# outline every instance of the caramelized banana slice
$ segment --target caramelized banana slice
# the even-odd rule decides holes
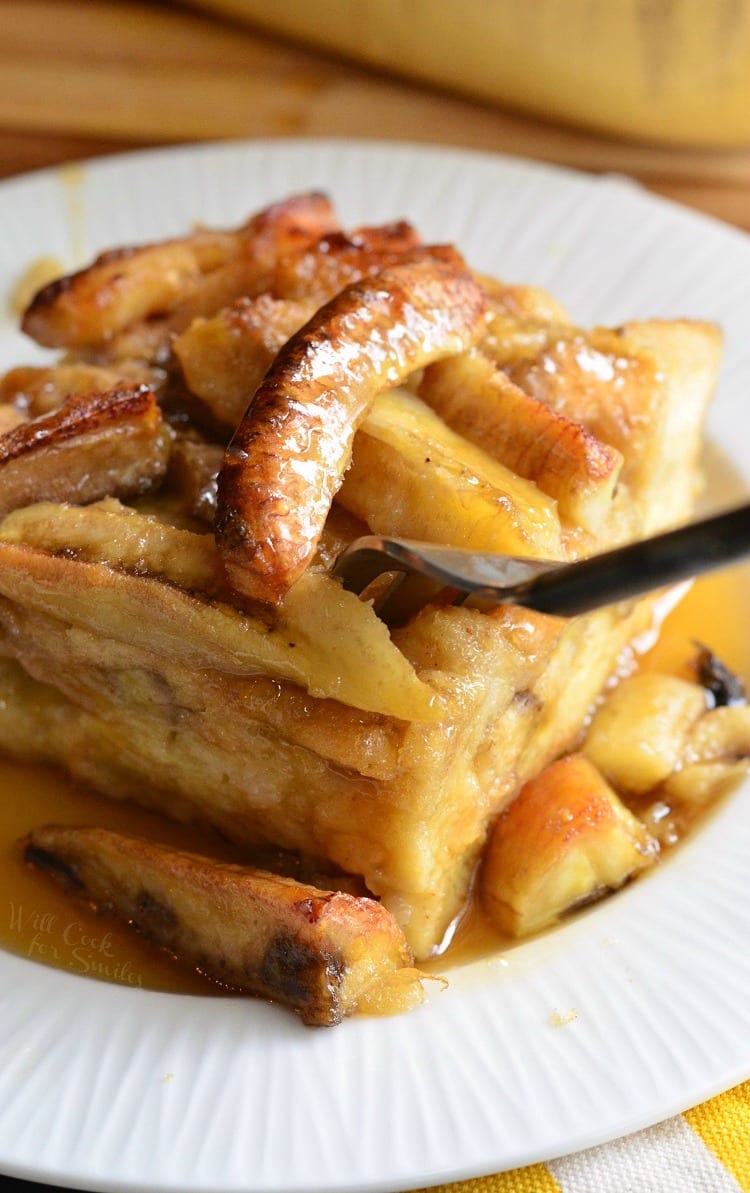
[[[201,233],[192,238],[133,248],[122,248],[102,254],[88,268],[52,281],[36,294],[23,317],[22,329],[38,342],[48,347],[90,348],[106,341],[123,328],[154,313],[172,308],[187,293],[195,291],[205,271],[226,263],[235,245],[231,233]]]
[[[132,386],[70,399],[55,413],[24,423],[0,437],[0,517],[19,507],[42,501],[66,500],[81,505],[109,495],[130,496],[145,492],[165,475],[169,452],[169,435],[152,391],[144,386]]]
[[[700,678],[700,684],[665,673],[646,672],[623,679],[602,704],[593,718],[582,749],[586,755],[626,797],[656,794],[658,811],[676,807],[680,817],[688,805],[706,804],[727,782],[744,774],[750,754],[750,714],[741,680],[704,647],[700,647],[691,668]],[[657,820],[654,831],[679,837],[683,830],[677,822],[661,826]]]
[[[609,511],[623,459],[621,454],[596,438],[582,426],[555,412],[549,407],[515,385],[486,358],[471,351],[431,365],[425,372],[418,394],[455,431],[493,456],[506,467],[537,484],[542,491],[557,500],[561,516],[573,524],[595,532],[601,526]]]
[[[272,282],[273,293],[242,297],[210,318],[197,318],[172,344],[188,390],[208,409],[215,423],[233,433],[279,350],[311,318],[319,307],[353,282],[375,274],[400,261],[420,243],[418,235],[407,223],[377,228],[362,229],[351,238],[338,234],[325,237],[304,252],[292,254],[281,260]]]
[[[216,526],[218,542],[232,583],[243,595],[277,605],[303,571],[314,552],[332,500],[350,460],[353,436],[375,396],[431,361],[467,348],[481,335],[487,308],[486,296],[453,249],[439,249],[391,268],[370,280],[354,284],[318,312],[279,354],[232,440],[219,476]]]
[[[215,422],[232,432],[237,427],[252,397],[280,349],[327,302],[353,282],[375,275],[400,262],[419,245],[419,236],[409,224],[400,224],[361,229],[351,237],[340,234],[328,235],[301,253],[289,254],[279,262],[271,284],[273,293],[241,298],[209,319],[196,319],[172,344],[188,388],[209,410]]]
[[[147,937],[215,980],[281,1003],[295,1010],[307,1025],[334,1025],[382,992],[380,988],[407,980],[403,992],[406,1003],[420,1001],[420,986],[409,947],[395,920],[376,900],[323,890],[255,868],[222,863],[102,829],[48,826],[34,830],[25,842],[25,860],[43,869],[74,894],[122,918]]]
[[[279,260],[270,289],[275,297],[290,300],[312,300],[318,307],[357,280],[373,276],[390,266],[397,264],[421,246],[421,239],[417,231],[406,221],[393,224],[360,228],[349,235],[341,232],[323,236],[320,240],[299,252],[288,254]]]
[[[592,719],[583,748],[584,753],[618,790],[638,794],[651,790],[671,774],[682,755],[689,731],[706,711],[706,692],[701,686],[672,675],[645,672],[623,679],[607,697]]]
[[[628,877],[654,863],[658,848],[638,819],[629,812],[590,762],[580,755],[570,755],[552,764],[524,786],[496,825],[488,846],[482,877],[482,890],[487,910],[501,930],[519,938],[554,923],[567,911],[622,885]]]
[[[712,324],[686,320],[634,322],[612,331],[601,327],[587,333],[569,326],[494,320],[480,347],[518,386],[569,419],[582,424],[596,438],[620,451],[624,459],[621,477],[638,516],[640,536],[654,533],[684,519],[695,498],[697,469],[706,404],[716,382],[722,343],[720,330]]]
[[[554,501],[532,484],[447,427],[428,406],[401,388],[378,395],[355,437],[352,461],[336,500],[368,525],[374,534],[404,535],[415,539],[482,550],[553,559],[562,557],[560,526]]]
[[[192,595],[163,579],[186,581],[196,588],[203,578],[213,588],[212,553],[208,537],[157,525],[132,511],[117,513],[110,508],[88,519],[89,507],[65,519],[66,549],[58,552],[59,539],[36,522],[33,511],[12,520],[9,533],[16,541],[3,541],[5,523],[0,524],[0,596],[42,614],[54,608],[56,619],[103,639],[132,644],[135,628],[141,647],[198,672],[206,670],[240,676],[263,674],[296,683],[314,695],[333,698],[353,707],[405,720],[441,721],[446,711],[435,689],[420,679],[371,608],[326,574],[311,569],[301,577],[270,621],[244,614],[232,605]],[[22,540],[26,533],[38,542],[47,542],[56,553],[51,554]],[[103,543],[98,530],[105,521],[110,541]],[[139,566],[135,575],[125,570],[134,560],[134,547]],[[142,552],[138,557],[137,535],[140,524]],[[153,535],[158,549],[150,558]],[[95,561],[103,554],[107,562]]]
[[[266,288],[280,255],[298,248],[339,227],[328,198],[315,193],[297,196],[264,210],[237,231],[198,231],[191,236],[133,248],[123,248],[102,254],[86,269],[57,280],[40,289],[27,309],[22,325],[24,331],[44,346],[88,349],[107,344],[118,333],[140,321],[182,309],[182,327],[206,309],[215,310],[255,286],[255,292]]]
[[[85,506],[43,502],[15,510],[0,522],[0,537],[4,543],[21,544],[52,555],[64,552],[67,558],[90,562],[102,562],[113,568],[143,576],[158,577],[187,591],[221,597],[225,583],[213,536],[174,527],[155,517],[142,514],[111,497]]]

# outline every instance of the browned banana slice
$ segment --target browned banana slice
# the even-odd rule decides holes
[[[467,353],[431,365],[426,371],[418,393],[452,429],[483,449],[513,471],[537,484],[542,491],[557,500],[561,515],[572,523],[593,531],[598,530],[609,512],[623,459],[617,450],[603,443],[579,424],[556,412],[514,384],[486,358],[474,353]]]
[[[210,318],[197,318],[174,341],[173,348],[188,388],[209,410],[214,420],[231,432],[236,428],[251,398],[280,349],[313,315],[318,308],[352,283],[399,262],[419,244],[418,234],[406,223],[363,229],[349,237],[341,233],[328,235],[305,250],[281,256],[271,284],[273,292],[252,297],[242,296]]]
[[[38,292],[27,309],[22,324],[24,331],[45,346],[87,349],[107,344],[115,335],[139,321],[167,313],[197,297],[204,287],[223,296],[214,309],[244,292],[249,284],[263,290],[280,254],[297,252],[302,246],[339,227],[327,197],[317,194],[297,196],[262,212],[237,231],[200,230],[187,237],[134,248],[122,248],[102,254],[90,267],[50,283]],[[188,318],[203,312],[192,309]],[[228,289],[233,290],[228,300],[225,296]]]
[[[349,285],[362,278],[372,276],[397,263],[420,247],[421,238],[415,228],[405,221],[393,224],[360,228],[349,235],[341,232],[323,236],[320,240],[299,252],[280,257],[276,268],[271,291],[275,297],[289,300],[310,299],[320,306]]]
[[[43,501],[66,501],[82,504],[108,496],[130,496],[145,492],[165,475],[169,452],[169,435],[152,391],[144,386],[133,386],[71,398],[56,412],[22,424],[0,437],[0,517],[21,506]]]
[[[38,342],[49,347],[89,348],[108,341],[112,336],[137,320],[172,307],[186,294],[195,290],[204,272],[202,261],[205,253],[217,265],[226,263],[235,245],[231,233],[201,233],[192,238],[132,248],[114,250],[101,255],[87,268],[51,282],[36,294],[23,317],[22,329]]]
[[[486,295],[454,249],[433,249],[349,287],[318,312],[281,352],[258,390],[227,451],[219,477],[216,526],[218,542],[232,583],[243,595],[277,605],[313,556],[328,510],[350,460],[353,436],[378,391],[397,385],[411,373],[434,360],[468,348],[481,336],[487,309]]]
[[[232,258],[225,267],[216,270],[205,278],[194,293],[189,293],[167,315],[139,321],[107,344],[107,355],[118,360],[133,358],[162,362],[167,361],[172,337],[188,328],[195,319],[213,317],[224,308],[246,298],[306,304],[308,311],[288,330],[286,338],[301,327],[316,309],[354,281],[366,276],[372,276],[389,266],[403,260],[419,242],[419,236],[408,224],[362,229],[350,236],[337,232],[329,232],[317,238],[297,232],[293,237],[288,229],[269,229],[265,237],[249,241],[245,252]],[[232,425],[234,429],[251,395],[265,372],[265,368],[256,365],[256,381],[250,375],[245,383],[242,406]],[[281,345],[282,339],[269,358],[268,363]]]
[[[189,391],[207,407],[214,421],[233,432],[242,417],[251,398],[282,346],[312,318],[318,308],[354,282],[377,274],[402,261],[419,246],[419,236],[409,223],[363,228],[350,237],[341,233],[329,235],[302,251],[281,256],[270,284],[272,293],[240,298],[210,318],[196,318],[172,344]]]
[[[482,890],[487,911],[498,927],[512,936],[523,937],[550,925],[571,909],[588,903],[621,886],[629,877],[655,862],[659,849],[642,823],[629,811],[591,763],[581,755],[568,755],[553,763],[525,785],[497,822],[488,844],[482,875]]]
[[[413,956],[396,921],[377,901],[340,892],[327,891],[258,869],[220,862],[102,829],[49,826],[34,830],[25,842],[25,858],[48,872],[74,894],[111,911],[183,961],[219,981],[290,1006],[308,1025],[333,1025],[368,1001],[374,1001],[384,985],[399,984],[404,977],[412,995],[419,980],[411,970]]]

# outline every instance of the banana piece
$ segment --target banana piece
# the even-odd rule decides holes
[[[710,710],[700,719],[687,736],[679,765],[665,781],[663,790],[666,800],[696,805],[705,803],[715,796],[719,789],[745,772],[750,754],[750,706],[728,706]]]
[[[450,429],[427,405],[400,387],[377,396],[354,441],[352,464],[337,495],[338,503],[369,525],[373,533],[387,535],[399,534],[425,541],[459,545],[477,550],[496,551],[516,555],[556,559],[562,558],[560,524],[555,501],[533,483],[502,464],[481,448]]]
[[[25,860],[46,871],[72,893],[124,919],[149,938],[218,981],[289,1006],[309,1025],[334,1025],[394,980],[407,1001],[419,984],[410,950],[394,918],[376,900],[318,888],[250,867],[223,863],[103,829],[48,826],[32,831],[25,844]]]
[[[622,680],[597,711],[591,723],[582,751],[617,790],[637,794],[649,791],[665,780],[679,763],[690,730],[706,711],[706,694],[703,687],[677,677],[654,673],[640,673]]]
[[[584,428],[519,388],[486,358],[473,351],[430,365],[425,371],[418,395],[456,432],[484,450],[509,469],[537,484],[542,491],[558,501],[561,517],[596,533],[608,517],[623,460],[619,451],[602,442]]]
[[[621,886],[630,877],[654,863],[659,848],[640,822],[624,805],[592,764],[581,755],[569,755],[546,768],[526,784],[497,823],[490,840],[482,877],[483,900],[492,920],[505,932],[514,937],[524,937],[554,923],[567,912]]]

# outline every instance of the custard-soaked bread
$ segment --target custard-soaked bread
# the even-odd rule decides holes
[[[655,600],[629,603],[566,621],[507,606],[490,612],[435,603],[395,630],[327,574],[336,552],[367,529],[533,556],[572,558],[664,527],[690,515],[704,412],[718,370],[719,332],[701,323],[636,323],[614,331],[580,332],[550,295],[472,274],[452,250],[421,248],[406,224],[342,235],[327,204],[310,195],[257,216],[236,233],[207,234],[122,257],[122,290],[97,307],[97,287],[112,283],[114,257],[35,299],[25,322],[28,331],[71,350],[59,370],[95,366],[128,378],[160,361],[164,409],[184,412],[165,450],[174,453],[162,491],[129,502],[59,491],[9,514],[0,525],[0,746],[16,756],[55,760],[108,796],[137,800],[174,817],[210,822],[240,845],[271,843],[357,877],[397,920],[418,959],[435,950],[462,909],[491,827],[523,785],[577,745],[594,703],[635,637],[655,625]],[[167,293],[153,270],[174,259],[176,287]],[[64,397],[65,375],[51,366],[46,391]],[[201,434],[186,427],[185,411],[207,412]],[[218,538],[209,532],[218,476]]]

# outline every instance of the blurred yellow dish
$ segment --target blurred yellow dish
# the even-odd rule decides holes
[[[302,6],[298,0],[203,0],[203,6],[246,18],[269,29],[398,72],[493,101],[511,104],[538,114],[642,139],[700,145],[737,145],[750,142],[750,0],[525,0],[311,0]]]

